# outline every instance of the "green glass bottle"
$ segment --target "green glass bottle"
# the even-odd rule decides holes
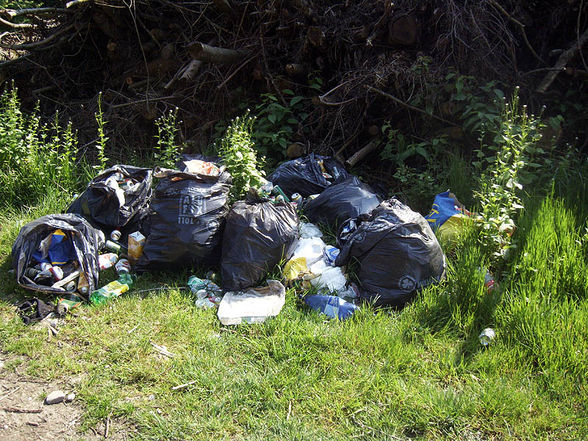
[[[119,278],[109,283],[100,289],[93,291],[90,297],[90,302],[94,304],[102,304],[107,302],[112,299],[117,297],[128,291],[134,282],[133,277],[131,274],[124,272],[119,274]]]

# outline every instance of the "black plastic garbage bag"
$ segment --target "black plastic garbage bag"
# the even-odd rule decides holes
[[[326,188],[332,184],[341,182],[349,177],[349,175],[343,166],[333,158],[310,154],[310,155],[286,162],[277,167],[276,169],[267,179],[282,189],[289,198],[293,193],[298,193],[303,197],[307,197],[311,195],[320,193]],[[323,166],[321,169],[321,162]]]
[[[295,210],[291,204],[283,202],[278,204],[268,201],[247,202],[241,201],[235,203],[227,217],[227,222],[223,242],[221,267],[222,285],[224,289],[235,291],[255,286],[280,262],[288,259],[292,256],[298,240],[298,228],[299,220]]]
[[[353,176],[340,183],[328,187],[317,197],[308,201],[304,206],[304,212],[310,221],[314,223],[323,223],[336,228],[348,219],[357,217],[363,214],[368,214],[380,204],[381,198],[374,193],[369,186],[362,183],[357,177]]]
[[[151,196],[152,174],[151,169],[137,167],[126,165],[115,165],[96,176],[88,185],[84,192],[72,203],[66,212],[79,214],[86,218],[92,225],[105,230],[122,229],[131,223],[136,224],[147,214],[149,201]]]
[[[33,290],[48,293],[63,294],[65,289],[37,284],[25,276],[25,270],[34,264],[33,254],[37,251],[41,241],[58,229],[65,233],[72,242],[80,269],[85,273],[89,284],[88,292],[93,292],[97,287],[99,275],[98,252],[103,246],[105,242],[105,235],[99,230],[94,228],[83,218],[76,214],[56,214],[44,216],[33,221],[22,227],[12,248],[12,260],[18,283],[22,287]]]
[[[199,265],[207,268],[217,264],[220,256],[221,239],[226,217],[229,210],[228,195],[231,185],[231,175],[220,167],[218,175],[207,175],[167,169],[155,169],[154,176],[161,179],[157,185],[151,202],[148,222],[149,230],[143,250],[143,254],[137,264],[137,271],[164,269],[171,269],[181,266]]]
[[[446,264],[444,254],[435,236],[424,217],[394,198],[381,203],[369,216],[365,215],[355,220],[351,220],[342,226],[338,239],[341,251],[335,263],[339,266],[346,265],[352,258],[356,258],[359,264],[358,276],[361,286],[360,297],[366,300],[375,301],[375,305],[386,305],[401,306],[409,300],[418,289],[439,281],[444,277]]]

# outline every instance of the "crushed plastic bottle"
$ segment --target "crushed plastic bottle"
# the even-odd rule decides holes
[[[479,340],[482,345],[486,347],[489,346],[494,339],[495,337],[495,331],[491,328],[487,328],[483,330],[479,336]]]
[[[94,304],[103,304],[114,298],[118,297],[129,290],[134,281],[132,275],[128,273],[121,273],[118,279],[113,281],[101,288],[92,292],[90,296],[90,302]]]
[[[356,305],[348,302],[338,297],[334,296],[312,295],[314,296],[307,296],[304,298],[304,302],[313,309],[314,309],[326,315],[331,318],[337,318],[340,320],[345,320],[355,313],[360,308]]]

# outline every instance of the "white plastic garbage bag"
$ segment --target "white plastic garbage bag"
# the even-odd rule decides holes
[[[321,239],[317,237],[307,238],[300,239],[292,257],[293,259],[302,257],[306,259],[306,264],[310,266],[314,263],[322,259],[324,251],[326,245]]]
[[[285,303],[285,287],[279,281],[273,280],[267,280],[268,285],[265,287],[252,288],[245,291],[227,292],[220,303],[217,315],[223,325],[232,325],[244,323],[260,323],[265,321],[269,317],[277,316],[281,310]]]
[[[314,224],[301,222],[299,226],[300,237],[303,238],[311,238],[315,237],[319,238],[323,236],[323,235],[319,228]]]
[[[324,268],[318,277],[311,279],[311,284],[321,290],[327,290],[335,293],[346,290],[347,281],[340,267],[331,267],[323,261],[319,261],[324,265]],[[316,264],[315,266],[311,267],[311,271],[316,274],[314,271],[319,269]]]

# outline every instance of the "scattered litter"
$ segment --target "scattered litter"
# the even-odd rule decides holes
[[[191,276],[188,281],[188,286],[192,292],[192,293],[196,295],[195,306],[206,309],[217,307],[222,299],[223,294],[220,287],[210,280],[206,279],[201,279],[196,276]]]
[[[83,300],[82,298],[74,294],[71,294],[58,299],[56,310],[57,315],[61,317],[65,316],[71,310],[78,307],[82,304]]]
[[[139,231],[131,233],[128,237],[128,257],[132,262],[136,262],[142,256],[145,243],[146,239],[144,235]]]
[[[321,239],[317,237],[311,238],[303,238],[299,240],[297,245],[292,256],[293,259],[300,258],[305,258],[307,265],[311,265],[316,262],[322,259],[324,254],[324,250],[326,245]]]
[[[65,402],[69,403],[73,402],[76,396],[75,393],[71,392],[73,393],[68,393],[65,397]]]
[[[56,390],[58,391],[54,391],[47,395],[44,402],[46,405],[50,405],[57,404],[63,402],[66,398],[66,393],[60,390]]]
[[[479,336],[479,340],[482,345],[486,347],[490,345],[495,338],[495,331],[491,328],[487,328],[483,330]]]
[[[332,266],[335,266],[335,262],[337,258],[340,253],[339,249],[333,246],[329,245],[326,245],[324,249],[324,257],[327,263]]]
[[[106,253],[98,256],[98,258],[99,266],[100,270],[105,270],[111,268],[115,265],[118,260],[118,255],[114,253]]]
[[[175,390],[176,390],[184,388],[194,384],[197,383],[198,380],[193,380],[193,381],[175,386],[170,389]]]
[[[161,346],[154,343],[150,341],[151,346],[160,354],[168,358],[172,358],[176,356],[176,354],[169,352],[165,346]]]
[[[304,302],[310,307],[326,315],[331,318],[337,318],[340,320],[345,320],[355,313],[360,308],[356,305],[348,302],[336,296],[313,295],[304,297]]]
[[[457,236],[463,229],[463,225],[466,220],[471,218],[473,214],[465,209],[464,205],[460,203],[456,196],[448,190],[448,191],[437,194],[434,199],[433,205],[429,214],[425,217],[433,230],[439,237],[443,237],[447,240],[451,240]]]
[[[328,291],[333,293],[337,293],[346,289],[347,280],[340,267],[332,267],[328,266],[324,268],[316,278],[311,279],[311,284],[316,287],[320,290]]]
[[[92,292],[90,296],[90,302],[94,304],[103,304],[121,295],[129,290],[134,281],[133,275],[125,272],[119,274],[118,279],[111,282],[101,288]]]
[[[285,303],[285,288],[279,281],[273,280],[267,280],[267,286],[249,289],[245,291],[232,292],[227,292],[220,303],[217,315],[223,325],[234,325],[244,323],[260,323],[265,321],[268,317],[272,317],[278,315]]]
[[[29,298],[17,305],[17,311],[26,326],[40,321],[44,319],[55,311],[55,306],[51,303],[47,303],[37,298]]]

